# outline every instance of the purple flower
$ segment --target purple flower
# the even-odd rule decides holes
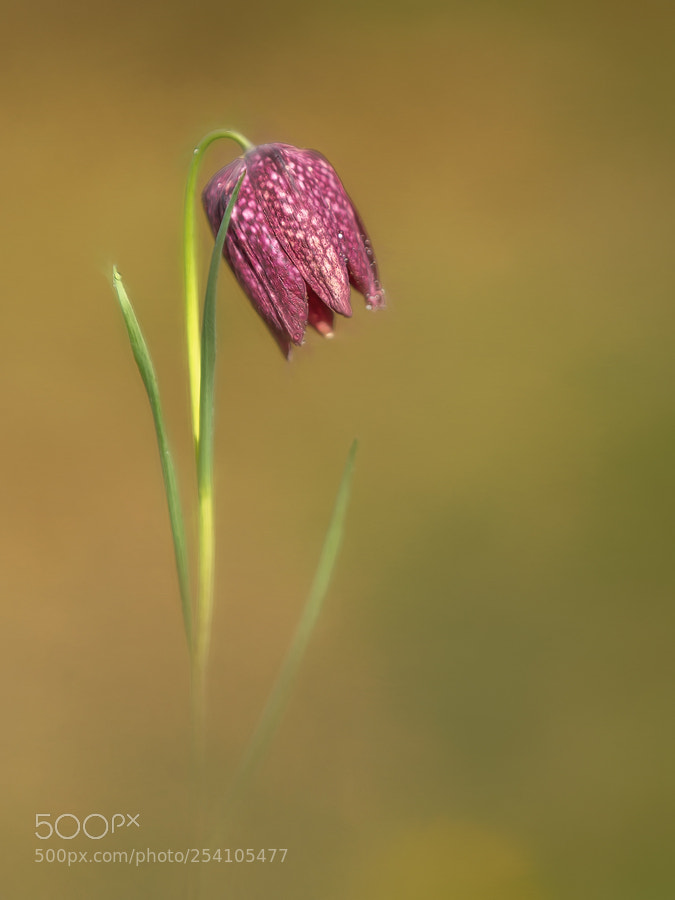
[[[233,212],[225,242],[223,254],[239,283],[287,357],[293,344],[302,344],[307,324],[326,337],[333,335],[333,313],[351,317],[350,283],[365,297],[368,308],[384,307],[384,297],[372,248],[363,224],[334,169],[320,153],[278,143],[255,147],[213,176],[204,190],[202,198],[207,217],[215,236],[233,190],[242,173],[246,173]]]

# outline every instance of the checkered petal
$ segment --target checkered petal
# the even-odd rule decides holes
[[[240,176],[245,173],[226,236],[223,254],[242,288],[287,357],[293,344],[301,344],[308,325],[324,336],[332,336],[334,313],[351,317],[350,284],[363,294],[369,308],[384,306],[384,295],[371,245],[362,221],[333,168],[319,152],[277,143],[257,146],[214,175],[203,191],[203,203],[213,234],[217,234],[225,210]]]
[[[254,307],[273,331],[284,334],[292,342],[298,344],[302,342],[307,321],[307,292],[305,282],[284,252],[268,226],[258,206],[247,175],[244,180],[233,212],[224,247],[224,254],[235,275]],[[216,234],[233,190],[245,167],[244,160],[239,159],[218,173],[208,184],[203,194],[204,204],[212,230]]]
[[[272,231],[307,283],[327,306],[346,317],[351,315],[349,280],[343,256],[339,248],[336,229],[327,226],[322,209],[316,204],[305,180],[305,174],[287,154],[288,145],[270,144],[257,147],[246,155],[246,166],[259,205]]]
[[[315,206],[321,213],[325,224],[335,235],[349,271],[349,280],[364,297],[369,305],[376,308],[384,306],[384,291],[380,285],[378,269],[369,238],[361,220],[338,175],[323,155],[313,150],[300,150],[289,146],[286,154],[298,180],[309,193]]]

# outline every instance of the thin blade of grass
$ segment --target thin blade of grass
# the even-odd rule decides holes
[[[113,287],[119,303],[127,330],[133,354],[146,390],[152,412],[158,445],[173,540],[175,560],[178,578],[184,624],[188,646],[192,650],[192,609],[188,560],[184,520],[181,508],[176,471],[168,441],[160,399],[159,389],[155,371],[146,342],[143,336],[140,326],[118,270],[113,266]]]
[[[224,243],[232,212],[244,177],[244,172],[236,185],[221,221],[211,257],[204,304],[201,339],[201,359],[199,425],[199,436],[197,458],[197,476],[199,500],[199,594],[197,608],[196,651],[196,668],[199,673],[198,679],[204,682],[210,639],[213,610],[213,583],[215,556],[215,543],[213,491],[214,406],[216,347],[216,299],[218,275]]]
[[[225,239],[231,216],[245,173],[240,178],[236,185],[221,221],[211,257],[204,303],[201,342],[200,407],[199,411],[200,433],[198,460],[198,479],[200,486],[212,478],[213,464],[214,408],[215,361],[216,355],[216,327],[215,323],[217,284],[221,258]]]
[[[193,435],[196,448],[199,440],[199,405],[201,364],[200,355],[199,298],[197,270],[197,234],[195,212],[197,193],[197,179],[200,165],[206,151],[218,139],[227,139],[235,141],[245,153],[254,146],[242,135],[229,129],[220,129],[206,135],[194,149],[187,178],[183,223],[183,252],[186,330],[188,367]]]
[[[227,801],[226,808],[228,815],[249,781],[257,766],[264,757],[283,715],[294,683],[325,599],[343,538],[346,515],[350,496],[354,465],[358,442],[354,439],[348,454],[314,578],[291,644],[253,735],[235,777]]]

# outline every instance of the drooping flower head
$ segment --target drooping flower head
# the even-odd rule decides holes
[[[233,191],[241,175],[245,174],[226,236],[223,254],[238,281],[288,358],[292,344],[302,344],[307,324],[325,336],[332,336],[334,313],[351,317],[350,283],[364,296],[368,308],[384,307],[384,294],[371,244],[362,222],[334,169],[320,153],[279,143],[256,146],[214,175],[204,190],[202,198],[207,217],[215,236]]]

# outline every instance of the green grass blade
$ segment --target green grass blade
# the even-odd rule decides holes
[[[234,780],[227,804],[228,811],[245,788],[258,764],[264,757],[285,710],[291,690],[325,599],[343,538],[346,515],[349,501],[356,453],[358,444],[354,439],[349,451],[316,571],[306,602],[293,639],[278,676]]]
[[[125,322],[133,354],[146,390],[153,416],[169,513],[185,630],[189,648],[192,649],[192,611],[187,550],[184,521],[181,509],[175,466],[168,442],[161,405],[157,378],[145,339],[117,268],[113,266],[113,285]]]
[[[214,412],[215,359],[216,355],[216,305],[217,283],[224,243],[231,216],[245,174],[244,172],[236,185],[221,221],[211,257],[205,296],[202,325],[201,344],[200,405],[199,411],[200,433],[198,461],[198,479],[200,486],[212,477],[213,463]]]
[[[193,434],[196,448],[199,440],[200,352],[199,303],[199,295],[197,271],[197,234],[195,212],[197,193],[197,178],[200,165],[206,151],[218,139],[229,139],[235,141],[245,153],[254,146],[242,135],[229,129],[220,129],[206,135],[194,149],[187,179],[183,223],[183,255],[187,352]]]
[[[197,476],[199,500],[199,595],[197,607],[196,662],[199,680],[204,682],[210,640],[213,611],[213,581],[215,557],[213,486],[214,410],[216,346],[216,299],[218,275],[224,242],[232,213],[245,173],[240,178],[233,192],[220,225],[211,257],[204,304],[201,341],[201,360],[198,450],[197,459]]]

